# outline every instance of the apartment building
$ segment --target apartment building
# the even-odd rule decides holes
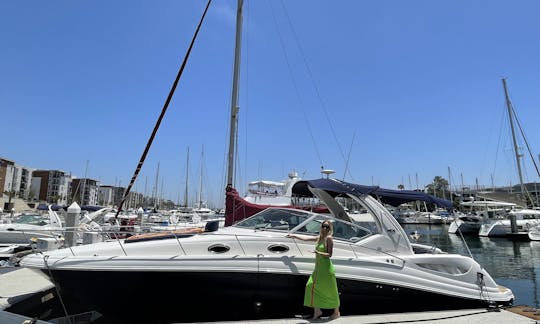
[[[0,188],[2,193],[11,193],[12,197],[26,199],[28,198],[30,189],[30,185],[33,169],[17,165],[12,161],[8,160],[4,158],[0,158]]]
[[[32,174],[31,187],[30,191],[32,194],[31,200],[45,201],[49,203],[64,205],[68,203],[68,200],[71,196],[71,186],[72,178],[70,174],[60,170],[35,170]]]
[[[112,186],[100,186],[98,189],[98,205],[103,206],[113,206],[114,204],[114,187]]]
[[[97,180],[86,178],[76,178],[72,180],[71,189],[71,201],[75,201],[82,205],[99,205],[99,181]]]
[[[14,184],[15,166],[15,162],[4,158],[0,158],[0,188],[2,193],[11,191],[15,189]]]

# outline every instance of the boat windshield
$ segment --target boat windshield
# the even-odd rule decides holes
[[[299,210],[276,208],[268,208],[247,219],[241,221],[233,226],[238,227],[256,229],[267,229],[288,231],[296,227],[307,220],[307,219],[314,214]]]
[[[233,226],[242,228],[287,231],[291,231],[295,233],[311,235],[318,235],[320,231],[320,227],[324,220],[330,220],[333,225],[333,238],[352,242],[356,242],[367,236],[373,234],[374,230],[360,225],[348,222],[325,215],[321,214],[315,214],[299,210],[279,208],[268,208],[251,217],[236,224]]]
[[[13,219],[12,222],[13,223],[21,224],[38,225],[40,226],[48,224],[48,222],[41,215],[37,214],[22,214]]]
[[[333,218],[323,215],[318,215],[311,219],[299,228],[295,230],[295,233],[305,234],[309,234],[318,235],[320,231],[321,224],[326,220],[330,220],[333,226],[333,238],[339,240],[343,240],[351,242],[356,242],[374,233],[372,229],[356,224]]]

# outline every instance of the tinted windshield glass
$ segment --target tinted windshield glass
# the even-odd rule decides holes
[[[257,214],[234,225],[234,226],[243,228],[264,229],[271,229],[288,231],[292,229],[309,218],[312,214],[307,213],[300,211],[291,210],[287,209],[269,208]]]
[[[25,224],[36,225],[43,225],[47,224],[47,223],[41,215],[28,214],[24,214],[17,217],[13,220],[13,223]]]
[[[346,240],[346,241],[355,242],[360,240],[365,237],[370,235],[374,233],[368,228],[355,224],[332,218],[330,220],[333,225],[333,236],[335,239]],[[297,233],[304,234],[310,234],[317,235],[319,234],[321,225],[324,220],[329,218],[322,215],[309,221],[296,231]]]

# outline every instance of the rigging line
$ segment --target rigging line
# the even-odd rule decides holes
[[[530,156],[538,175],[539,176],[540,176],[540,172],[534,157],[532,154],[532,151],[529,145],[528,141],[526,137],[520,121],[518,118],[517,114],[512,105],[512,111],[513,113],[523,139],[526,145],[529,155]]]
[[[167,98],[165,102],[160,115],[157,121],[143,153],[131,179],[130,183],[127,188],[122,199],[119,204],[117,212],[114,218],[117,218],[122,209],[122,207],[126,199],[129,194],[132,187],[135,182],[140,171],[143,165],[149,150],[157,132],[171,100],[187,62],[196,39],[207,12],[212,0],[208,0],[208,2],[203,13],[200,20],[184,58],[181,66],[178,72],[175,80],[171,88]]]
[[[520,132],[530,154],[530,148],[526,139],[524,132],[513,105],[508,93],[506,92],[506,97],[507,105],[509,110],[510,117],[509,115],[510,124],[512,121],[511,115],[512,117],[513,115],[520,130]],[[519,154],[517,144],[513,144],[515,145],[516,162],[518,170],[520,177],[520,181],[522,193],[525,192],[526,196],[529,200],[534,207],[534,201],[531,195],[526,186],[525,187],[522,178],[520,162],[519,158],[523,156]],[[536,170],[539,175],[538,169],[534,160],[534,157],[531,158],[535,166]],[[525,200],[525,204],[528,204],[526,198],[522,198]],[[511,123],[512,130],[513,132],[513,126]],[[515,136],[514,141],[515,143]],[[504,78],[503,81],[504,83]],[[506,91],[506,87],[505,90]]]
[[[50,255],[44,255],[43,257],[44,263],[48,271],[49,277],[54,286],[64,313],[65,314],[69,324],[72,324],[71,316],[69,314],[66,307],[61,294],[61,290],[58,283],[56,283],[55,278],[54,280],[53,274],[47,262]]]
[[[312,129],[310,125],[309,120],[305,111],[303,102],[301,98],[297,84],[292,73],[291,63],[289,62],[287,53],[285,49],[283,38],[279,30],[275,13],[274,8],[271,3],[273,2],[268,0],[269,6],[270,4],[273,19],[281,46],[288,69],[297,97],[299,101],[301,110],[307,125],[310,136],[316,152],[317,156],[322,167],[324,165],[315,140]]]
[[[242,183],[241,188],[236,188],[244,191],[244,183],[243,179],[248,179],[248,173],[247,175],[248,165],[248,140],[250,135],[249,131],[248,124],[250,109],[250,95],[249,97],[250,91],[249,87],[250,83],[249,79],[250,71],[250,61],[249,63],[250,55],[250,37],[248,37],[250,33],[251,19],[252,13],[250,5],[251,1],[247,1],[246,10],[247,11],[245,28],[243,28],[243,32],[246,36],[243,36],[245,52],[246,53],[243,57],[245,61],[245,65],[243,70],[245,79],[244,85],[245,89],[242,93],[245,98],[245,106],[244,110],[245,114],[244,123],[244,135],[246,139],[244,143],[245,147],[244,152],[244,160],[243,177],[234,180],[238,180],[238,183]],[[238,143],[236,143],[235,147],[238,147]]]
[[[345,166],[345,169],[343,177],[343,181],[345,181],[345,177],[349,169],[347,168],[349,167],[350,155],[352,150],[355,137],[356,131],[356,129],[353,133],[353,137],[351,143]],[[349,175],[353,178],[351,174],[349,171]]]
[[[325,105],[321,95],[314,78],[312,71],[309,66],[307,62],[306,56],[300,44],[299,38],[295,30],[289,15],[282,0],[281,3],[291,30],[296,41],[299,50],[303,60],[304,65],[312,82],[315,92],[323,110],[324,114],[332,132],[334,139],[336,142],[341,155],[344,161],[346,161],[345,155],[343,151],[339,141],[338,141],[336,133],[332,123],[330,119]],[[349,175],[352,177],[349,170]]]
[[[495,159],[495,163],[494,167],[493,174],[496,174],[497,161],[497,157],[498,155],[501,142],[501,138],[503,133],[503,126],[505,119],[505,115],[504,112],[501,116],[501,118],[499,130],[499,137],[498,139],[496,152]]]
[[[511,105],[512,112],[514,116],[519,129],[528,151],[530,157],[534,165],[538,175],[540,176],[540,173],[537,166],[534,158],[532,155],[530,147],[524,133],[524,131],[519,120],[517,116],[517,114],[513,107],[513,105]],[[534,207],[534,200],[530,192],[527,187],[528,186],[524,186],[525,191],[528,198],[533,207]],[[526,178],[528,178],[527,170],[525,167]]]

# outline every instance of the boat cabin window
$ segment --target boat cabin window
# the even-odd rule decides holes
[[[540,215],[534,214],[523,214],[523,216],[522,216],[524,220],[540,219]]]
[[[256,181],[248,184],[248,192],[253,195],[267,195],[271,196],[284,195],[285,193],[285,183],[280,182],[264,181]]]
[[[287,209],[273,208],[269,208],[263,211],[234,225],[235,227],[258,229],[268,229],[289,231],[308,219],[313,214]]]

